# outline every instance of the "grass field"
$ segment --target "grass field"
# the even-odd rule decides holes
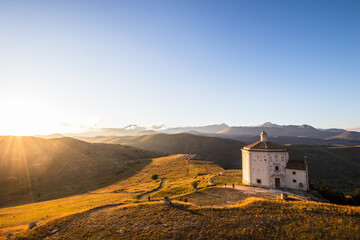
[[[233,184],[238,185],[242,185],[242,170],[234,169],[232,170],[224,170],[221,175],[214,176],[213,178],[213,182],[215,185],[222,186],[226,184],[228,186],[229,186]]]
[[[214,205],[219,206],[225,205],[234,204],[240,201],[244,200],[250,196],[241,192],[235,189],[229,188],[225,188],[213,187],[211,188],[206,188],[201,190],[196,193],[192,193],[182,196],[182,200],[183,199],[187,198],[188,202],[193,203],[200,206],[210,206]]]
[[[143,239],[357,239],[360,235],[360,208],[336,206],[328,204],[321,204],[298,202],[281,202],[274,200],[267,200],[252,198],[231,206],[221,207],[201,207],[191,204],[175,203],[170,207],[161,203],[139,204],[85,212],[56,220],[26,233],[17,239]],[[54,235],[50,232],[54,230],[58,230]]]

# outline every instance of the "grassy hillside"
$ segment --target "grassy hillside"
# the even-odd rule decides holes
[[[360,133],[358,132],[350,131],[346,131],[348,132],[344,132],[339,134],[335,136],[330,137],[330,139],[340,139],[355,140],[359,140],[360,138]]]
[[[147,198],[141,197],[148,192],[153,200],[157,200],[162,199],[165,194],[169,196],[177,197],[194,191],[190,185],[191,181],[198,181],[200,188],[206,187],[209,178],[214,175],[224,170],[217,165],[203,161],[191,160],[194,156],[192,155],[175,155],[171,156],[153,159],[139,171],[128,178],[119,181],[109,186],[92,191],[86,194],[68,197],[60,199],[29,204],[14,207],[0,208],[0,239],[10,233],[22,232],[26,230],[28,224],[33,221],[37,221],[41,224],[52,220],[59,217],[101,206],[115,204],[127,204],[137,202],[147,201]],[[164,181],[163,188],[156,192],[152,193],[153,190],[158,188],[162,181]],[[159,179],[153,181],[150,177],[155,174],[159,175]]]
[[[360,187],[360,146],[322,145],[291,145],[285,147],[288,147],[290,151],[290,158],[297,159],[302,159],[303,155],[308,155],[309,165],[309,173],[311,182],[318,183],[321,181],[332,188],[337,188],[341,191],[354,191],[355,188]]]
[[[206,160],[215,162],[225,168],[241,168],[241,149],[245,144],[237,141],[211,137],[199,136],[188,134],[176,134],[172,135],[154,134],[156,135],[119,137],[102,137],[88,138],[85,140],[94,142],[117,143],[134,146],[141,148],[168,153],[195,153],[200,155]],[[303,159],[304,155],[308,155],[310,180],[314,183],[318,183],[321,180],[332,188],[336,187],[343,191],[354,191],[356,187],[360,187],[360,146],[319,145],[285,145],[290,151],[290,159]],[[259,140],[257,136],[254,142]]]
[[[43,139],[32,137],[24,137],[0,136],[0,206],[4,206],[15,205],[52,199],[82,193],[102,187],[128,177],[134,174],[145,166],[151,162],[147,159],[156,155],[154,153],[136,148],[127,146],[104,144],[93,144],[70,138],[47,139]]]
[[[179,134],[154,134],[142,136],[113,137],[109,136],[88,138],[80,138],[90,142],[96,142],[128,145],[163,153],[170,154],[175,154],[179,153],[186,154],[198,154],[205,160],[214,162],[225,168],[241,168],[241,149],[245,144],[238,141],[213,137],[200,136],[186,133]]]
[[[321,204],[301,202],[279,202],[274,200],[254,199],[248,199],[233,206],[221,207],[200,207],[192,204],[176,203],[170,207],[160,203],[145,204],[121,206],[116,208],[112,208],[89,211],[59,219],[39,227],[17,238],[18,239],[142,239],[357,239],[360,235],[360,209],[353,207],[343,207],[326,204]],[[51,234],[55,229],[56,233]]]
[[[236,239],[240,238],[251,239],[356,239],[360,232],[360,207],[348,207],[296,200],[283,202],[257,194],[255,195],[263,199],[246,198],[250,195],[245,194],[238,190],[230,188],[208,187],[208,179],[213,176],[215,184],[220,186],[224,184],[238,183],[241,178],[241,170],[225,170],[213,163],[194,159],[194,155],[183,155],[179,154],[170,156],[152,159],[150,163],[131,177],[119,181],[109,186],[95,190],[85,194],[54,200],[0,209],[0,238],[5,237],[9,232],[15,234],[15,239],[156,239],[195,239]],[[188,203],[173,200],[174,205],[170,208],[159,201],[165,196],[170,196],[174,199],[188,198]],[[198,181],[200,189],[198,193],[194,193],[190,183],[194,181]],[[37,221],[38,227],[27,231],[27,225],[33,221]],[[147,196],[151,196],[151,203],[147,203]],[[158,175],[158,179],[151,178],[154,174]]]

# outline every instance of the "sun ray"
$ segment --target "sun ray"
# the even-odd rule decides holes
[[[33,194],[31,177],[29,171],[29,166],[28,157],[25,146],[24,147],[25,141],[24,143],[25,137],[19,137],[19,144],[18,146],[20,159],[20,163],[22,163],[26,180],[26,191],[30,194],[28,195],[30,198],[31,202],[34,202],[34,198]],[[25,139],[28,140],[28,138]]]

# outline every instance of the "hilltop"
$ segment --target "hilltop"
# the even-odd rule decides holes
[[[105,186],[132,175],[151,162],[147,159],[158,155],[151,152],[133,147],[117,145],[103,144],[94,144],[70,138],[45,139],[29,137],[0,136],[0,205],[15,205],[52,199],[85,192]]]

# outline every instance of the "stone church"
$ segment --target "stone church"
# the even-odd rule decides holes
[[[242,150],[242,159],[243,183],[247,185],[270,188],[285,188],[306,191],[309,189],[308,166],[306,157],[302,160],[293,160],[289,159],[289,153],[286,148],[278,144],[268,141],[266,132],[264,130],[260,135],[261,141],[245,146]]]

